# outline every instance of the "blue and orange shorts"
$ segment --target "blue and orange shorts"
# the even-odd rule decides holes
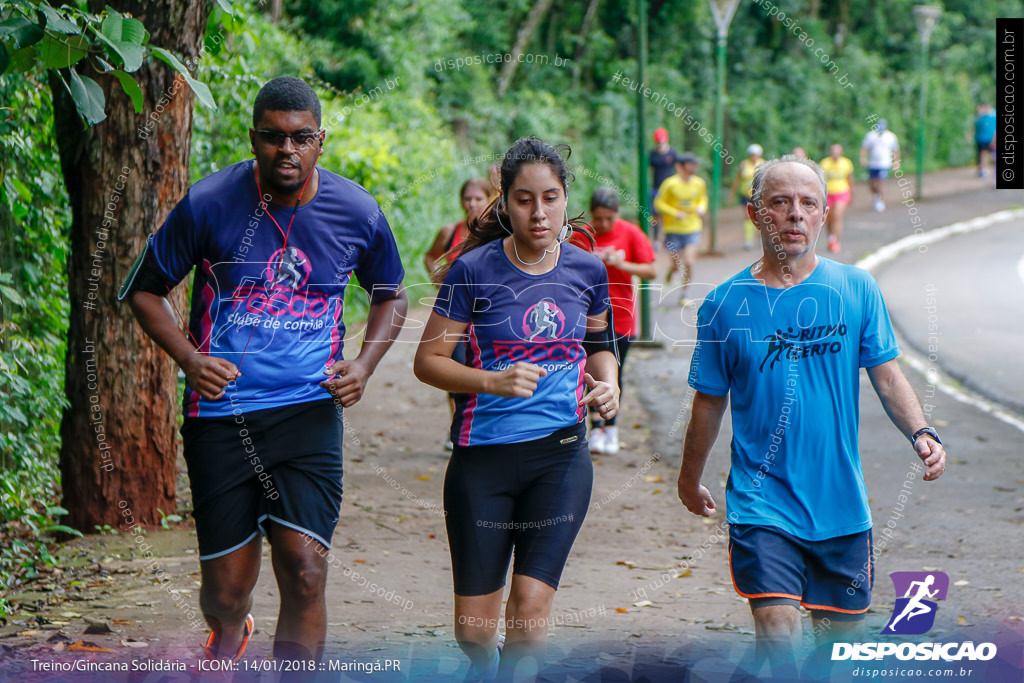
[[[816,618],[828,618],[835,621],[852,621],[862,619],[869,608],[873,581],[872,539],[870,530],[819,541],[806,541],[774,527],[734,524],[730,526],[730,565],[734,586],[739,595],[749,599],[752,608],[777,604],[803,605]]]

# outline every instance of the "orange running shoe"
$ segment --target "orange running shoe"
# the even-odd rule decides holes
[[[247,645],[254,630],[254,620],[252,615],[248,614],[245,620],[243,638],[238,650],[234,656],[229,660],[233,663],[237,663],[243,655],[247,647]],[[212,653],[212,646],[215,635],[211,630],[207,643],[203,647],[203,651],[208,659],[219,659]]]

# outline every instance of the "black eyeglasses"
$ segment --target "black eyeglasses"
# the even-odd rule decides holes
[[[325,129],[321,129],[315,132],[299,132],[288,134],[281,131],[265,129],[255,129],[254,131],[260,141],[265,144],[272,146],[279,147],[283,146],[286,140],[290,139],[295,146],[300,147],[304,147],[320,137],[325,131]]]

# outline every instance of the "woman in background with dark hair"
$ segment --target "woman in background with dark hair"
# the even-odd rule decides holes
[[[470,226],[470,236],[459,246],[459,257],[442,270],[444,281],[418,349],[413,370],[422,382],[459,394],[451,432],[454,448],[445,478],[444,502],[453,570],[457,640],[471,660],[471,678],[487,680],[499,675],[530,673],[542,665],[549,616],[561,573],[589,505],[593,476],[586,438],[585,415],[592,404],[606,420],[618,411],[617,365],[611,341],[607,272],[599,259],[566,241],[574,229],[567,218],[567,165],[556,149],[536,138],[521,138],[508,150],[500,170],[500,197]],[[513,575],[504,617],[506,645],[502,654],[499,631],[505,576],[514,553]],[[461,365],[450,358],[455,344],[462,338],[468,339],[469,363]]]
[[[594,252],[605,265],[609,280],[609,298],[612,308],[618,360],[618,384],[621,393],[623,386],[623,370],[629,348],[637,332],[636,294],[633,277],[650,280],[655,278],[655,254],[645,234],[639,227],[620,218],[619,194],[611,187],[597,187],[591,195],[590,209],[596,240]],[[592,429],[589,437],[591,453],[601,455],[613,455],[619,452],[619,437],[615,416],[607,420],[601,419],[592,406],[591,411]]]

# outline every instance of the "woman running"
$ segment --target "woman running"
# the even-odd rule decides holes
[[[623,388],[623,371],[628,351],[637,331],[636,293],[633,276],[648,280],[655,279],[655,254],[646,235],[639,227],[620,218],[619,194],[611,187],[597,187],[591,196],[590,208],[596,239],[594,252],[605,265],[608,273],[610,301],[613,307],[613,320],[619,364],[617,380],[621,392]],[[615,416],[609,420],[601,420],[596,409],[591,407],[590,453],[613,455],[618,453],[620,448]]]
[[[757,167],[764,163],[763,148],[758,144],[751,144],[747,148],[748,157],[740,162],[738,171],[730,190],[734,196],[740,190],[739,200],[744,209],[751,199],[753,178]],[[744,247],[749,250],[754,247],[755,239],[755,224],[748,218],[744,219]]]
[[[459,394],[451,435],[455,444],[444,482],[444,503],[453,571],[456,639],[471,661],[470,678],[491,679],[503,675],[542,667],[549,615],[562,570],[590,503],[593,473],[586,437],[586,407],[597,406],[603,420],[612,418],[618,410],[617,367],[609,318],[608,281],[604,265],[593,255],[565,242],[574,229],[567,216],[567,168],[556,148],[529,136],[518,140],[505,155],[500,171],[500,195],[469,228],[470,235],[449,267],[415,357],[414,372],[422,382]],[[505,576],[514,552],[513,575],[504,616],[506,646],[500,650],[499,633]],[[469,364],[463,366],[450,358],[454,346],[461,337],[469,341]]]
[[[853,175],[854,167],[852,161],[843,155],[843,147],[839,144],[833,144],[830,149],[830,156],[822,160],[821,165],[826,177],[827,185],[827,206],[829,210],[827,220],[828,242],[828,249],[832,252],[839,252],[844,224],[844,215],[847,207],[852,200]]]
[[[433,278],[438,268],[438,262],[447,253],[467,238],[468,234],[468,223],[479,215],[493,198],[494,189],[489,181],[483,178],[475,177],[465,181],[460,190],[460,201],[465,215],[464,219],[455,223],[443,226],[438,232],[433,243],[424,256],[424,261],[428,274]]]
[[[459,222],[443,226],[438,232],[433,243],[424,256],[424,263],[428,273],[433,281],[438,282],[439,262],[446,255],[453,260],[459,253],[453,250],[469,236],[468,223],[478,217],[483,210],[494,197],[495,191],[490,181],[476,177],[465,181],[460,190],[460,198],[465,217]],[[466,359],[465,345],[461,343],[455,346],[452,357],[458,362],[464,364]],[[455,393],[448,392],[448,401],[450,416],[455,417]],[[451,451],[453,446],[451,439],[446,435],[442,441],[445,451]]]

